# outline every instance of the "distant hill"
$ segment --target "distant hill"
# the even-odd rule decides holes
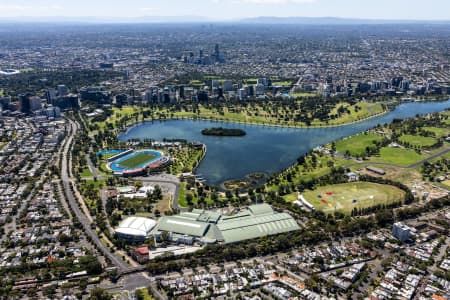
[[[100,23],[98,24],[107,23],[200,23],[209,22],[208,18],[200,16],[153,16],[131,17],[78,17],[51,16],[45,17],[31,17],[25,16],[23,17],[0,17],[0,23],[70,23]]]
[[[434,21],[410,20],[394,20],[372,19],[343,18],[333,17],[282,17],[263,16],[259,17],[242,19],[241,18],[240,23],[255,24],[289,24],[312,25],[339,25],[378,24],[405,24],[422,23],[445,24],[450,24],[450,20]]]
[[[283,24],[316,25],[354,25],[367,24],[367,25],[376,24],[450,24],[450,20],[431,21],[421,20],[399,20],[367,19],[350,18],[328,17],[285,17],[263,16],[253,18],[249,18],[229,20],[215,20],[202,16],[153,16],[131,17],[105,17],[87,16],[73,17],[59,16],[37,17],[28,16],[18,17],[0,17],[0,24],[11,23],[65,23],[98,24],[123,23],[140,24],[144,23],[155,24],[166,24],[189,23],[197,24],[202,23],[235,24]]]

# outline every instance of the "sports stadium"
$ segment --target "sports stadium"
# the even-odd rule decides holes
[[[146,171],[147,169],[156,171],[165,166],[170,162],[170,157],[166,155],[159,151],[147,149],[142,150],[138,150],[128,149],[130,150],[122,151],[107,159],[107,167],[114,172],[115,175],[124,176],[135,176],[140,175]]]
[[[123,239],[130,242],[141,242],[150,237],[150,233],[152,229],[156,226],[156,222],[152,219],[140,217],[129,217],[121,222],[116,230],[115,228],[115,233],[118,238]]]

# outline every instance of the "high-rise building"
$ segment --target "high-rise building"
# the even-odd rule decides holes
[[[57,90],[58,88],[58,95],[59,97],[63,97],[67,95],[68,93],[68,89],[66,85],[58,85]]]
[[[409,240],[410,230],[410,228],[404,224],[400,222],[396,222],[398,223],[394,223],[392,231],[392,235],[399,240],[403,242]]]
[[[212,89],[215,88],[219,88],[220,84],[219,80],[213,80],[212,79],[211,84]]]
[[[179,88],[179,98],[181,99],[185,99],[185,89],[183,85],[182,84]]]
[[[30,99],[30,108],[31,112],[34,112],[39,110],[42,109],[42,100],[41,98],[36,96],[32,96]]]
[[[264,95],[265,88],[264,84],[260,83],[259,82],[256,86],[255,90],[256,96],[259,96]]]
[[[57,98],[57,93],[55,89],[51,88],[45,92],[45,96],[48,104],[50,104],[54,105],[55,102]]]
[[[232,91],[233,89],[233,84],[231,80],[224,80],[223,83],[223,89],[225,92]]]
[[[409,81],[405,79],[401,81],[400,86],[399,88],[404,91],[408,91],[409,89]]]
[[[220,56],[220,53],[219,44],[215,44],[215,55],[218,60]]]
[[[55,107],[51,106],[46,109],[46,113],[47,117],[52,118],[59,118],[61,116],[61,112],[59,107]]]
[[[11,98],[7,97],[1,97],[0,100],[0,109],[2,109],[7,110],[9,105],[10,105],[11,101]]]
[[[267,78],[258,78],[257,80],[257,84],[263,84],[264,86],[268,86],[268,83]]]
[[[29,94],[22,94],[20,95],[19,96],[19,108],[20,112],[25,113],[30,113],[30,104],[29,97],[31,97],[31,95]]]
[[[239,99],[239,100],[243,100],[247,97],[247,93],[245,88],[240,88],[238,91],[238,95],[237,95]]]

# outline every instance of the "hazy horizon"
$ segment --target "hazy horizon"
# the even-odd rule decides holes
[[[74,1],[62,0],[0,0],[0,19],[35,18],[87,18],[102,19],[115,18],[119,19],[138,18],[200,18],[206,21],[235,21],[246,18],[265,17],[293,17],[316,18],[334,18],[380,20],[444,21],[450,20],[450,0],[430,0],[425,3],[420,0],[375,0],[365,1],[363,5],[360,0],[193,0],[189,1],[179,0],[167,0],[163,1],[151,0],[110,1],[104,0],[89,1],[85,0]]]

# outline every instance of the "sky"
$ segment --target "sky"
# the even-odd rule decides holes
[[[450,0],[301,0],[119,0],[0,0],[0,17],[37,16],[68,16],[75,17],[86,16],[109,17],[115,16],[126,17],[155,16],[202,16],[212,20],[233,20],[250,17],[265,16],[272,16],[285,17],[289,16],[314,17],[335,17],[373,19],[418,20],[450,20]]]

